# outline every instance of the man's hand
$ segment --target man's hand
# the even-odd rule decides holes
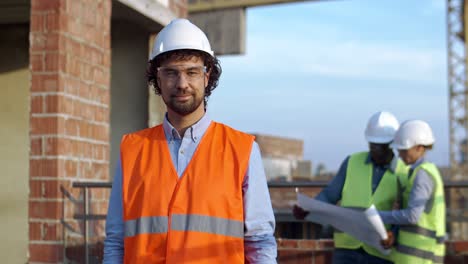
[[[293,214],[296,219],[303,220],[309,213],[309,212],[300,207],[296,205],[294,205],[293,208]]]
[[[391,248],[394,243],[394,237],[392,232],[391,231],[387,231],[388,238],[384,240],[381,240],[381,245],[382,245],[384,249],[388,249]]]

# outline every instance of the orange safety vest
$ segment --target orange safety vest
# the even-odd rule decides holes
[[[123,217],[125,229],[124,242],[124,263],[198,263],[244,263],[244,218],[242,184],[247,168],[254,137],[213,121],[206,132],[185,171],[179,178],[173,164],[162,124],[161,125],[124,136],[121,144],[123,203]]]

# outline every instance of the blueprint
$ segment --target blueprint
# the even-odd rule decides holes
[[[306,219],[310,221],[324,225],[330,225],[339,230],[346,233],[367,244],[375,248],[383,254],[387,255],[390,253],[390,249],[384,249],[379,242],[382,240],[387,239],[387,233],[383,223],[376,209],[373,205],[366,210],[365,211],[346,208],[325,203],[309,197],[301,193],[297,193],[297,204],[305,210],[310,211]]]

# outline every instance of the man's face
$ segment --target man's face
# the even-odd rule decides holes
[[[196,112],[204,112],[204,106],[205,88],[208,82],[209,73],[205,73],[205,68],[203,64],[203,60],[199,57],[194,56],[186,60],[177,60],[169,59],[158,68],[157,79],[161,92],[161,96],[167,107],[169,113],[174,112],[182,116],[186,116]]]
[[[413,146],[412,148],[405,150],[398,150],[400,158],[405,162],[405,164],[409,165],[413,164],[424,154],[425,150],[423,146],[419,145],[417,146]]]
[[[385,165],[390,163],[393,157],[393,152],[391,148],[390,149],[389,144],[385,144],[369,143],[369,146],[371,158],[375,164],[380,165]]]

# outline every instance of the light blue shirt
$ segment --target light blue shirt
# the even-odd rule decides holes
[[[275,222],[265,174],[258,144],[254,142],[250,155],[249,164],[243,183],[244,221],[244,244],[245,258],[247,263],[276,263],[277,248],[274,236]],[[106,223],[106,237],[104,247],[104,264],[110,264],[123,263],[124,247],[124,230],[122,196],[122,171],[120,161],[119,163],[114,178],[110,199]],[[211,123],[211,120],[206,113],[201,120],[187,129],[183,136],[180,136],[176,129],[170,124],[166,116],[163,122],[163,126],[171,154],[172,161],[177,171],[179,177],[183,174],[195,151],[200,141]]]
[[[417,171],[409,196],[408,201],[408,206],[405,208],[400,210],[384,211],[379,211],[380,216],[385,224],[396,224],[400,225],[413,224],[417,224],[422,213],[426,207],[431,205],[427,202],[431,199],[434,188],[434,184],[431,177],[427,173],[425,170],[421,169]],[[418,160],[411,166],[410,171],[408,177],[411,176],[412,172],[417,167],[425,161],[423,157]]]

